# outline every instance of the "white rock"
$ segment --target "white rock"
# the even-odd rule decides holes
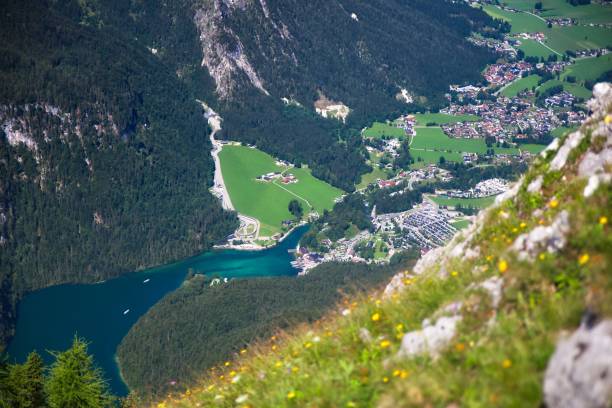
[[[600,184],[598,175],[593,175],[589,177],[589,178],[587,186],[585,187],[583,195],[587,198],[589,197],[596,191]]]
[[[486,280],[478,285],[478,287],[484,289],[490,295],[493,307],[496,308],[498,307],[502,297],[503,278],[495,276]]]
[[[541,174],[532,181],[530,183],[527,188],[527,192],[534,194],[540,192],[543,182],[543,177]]]
[[[404,358],[426,353],[432,356],[436,356],[444,347],[446,347],[455,335],[458,323],[462,320],[462,316],[453,316],[449,317],[440,317],[435,324],[425,327],[423,330],[406,333],[403,338],[400,349],[397,355],[398,358]]]
[[[591,328],[584,324],[568,338],[560,341],[557,346],[556,350],[549,362],[544,379],[544,395],[547,406],[558,408],[604,408],[612,406],[612,320],[606,320]]]
[[[533,259],[537,253],[545,250],[551,253],[556,252],[564,247],[566,242],[566,236],[570,228],[568,211],[561,211],[550,226],[538,226],[528,233],[522,234],[518,236],[512,246],[512,249],[518,253],[519,259],[523,260],[528,259]]]
[[[550,170],[558,170],[562,169],[565,165],[571,151],[578,146],[584,137],[584,135],[581,131],[577,131],[570,134],[565,141],[563,145],[559,150],[556,155],[553,159],[550,164]]]

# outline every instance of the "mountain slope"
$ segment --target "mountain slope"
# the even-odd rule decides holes
[[[167,262],[205,250],[228,235],[236,225],[235,215],[223,212],[218,202],[207,190],[212,182],[213,164],[209,153],[208,128],[201,108],[175,74],[143,47],[128,41],[112,29],[75,22],[70,16],[43,2],[16,2],[5,2],[0,13],[0,182],[0,345],[4,344],[12,329],[16,302],[24,292],[65,282],[93,282],[117,276],[123,272]]]
[[[598,84],[594,90],[595,99],[588,104],[593,114],[579,130],[555,141],[533,164],[527,174],[492,207],[479,215],[475,224],[444,247],[427,253],[412,270],[395,275],[383,293],[360,299],[347,299],[341,309],[318,324],[270,338],[269,343],[254,345],[223,365],[212,369],[200,386],[160,403],[158,407],[232,406],[344,406],[348,407],[451,406],[537,406],[545,402],[549,406],[607,407],[612,400],[612,378],[608,375],[612,354],[610,350],[612,306],[612,236],[609,229],[612,170],[612,84]],[[581,326],[570,338],[567,333]],[[554,344],[563,337],[556,350]]]

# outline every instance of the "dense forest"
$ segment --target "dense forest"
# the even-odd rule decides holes
[[[212,182],[213,163],[210,157],[207,124],[201,109],[188,90],[169,69],[143,48],[126,41],[117,31],[78,23],[41,3],[15,1],[4,4],[0,16],[0,240],[0,279],[1,293],[0,346],[10,334],[15,316],[14,305],[23,292],[54,284],[79,281],[92,282],[115,276],[123,272],[166,262],[202,251],[231,233],[237,223],[235,216],[224,212],[208,190]],[[14,143],[21,134],[29,143]]]
[[[227,360],[248,344],[299,323],[317,320],[346,295],[375,287],[387,281],[393,272],[411,265],[419,254],[410,252],[397,257],[390,266],[371,266],[363,264],[322,264],[303,277],[282,277],[233,280],[226,284],[210,287],[210,281],[201,275],[196,275],[176,291],[166,296],[139,320],[122,341],[117,351],[123,375],[131,389],[142,396],[161,395],[169,391],[183,389],[208,368]]]

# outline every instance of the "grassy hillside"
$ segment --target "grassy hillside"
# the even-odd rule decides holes
[[[383,293],[348,299],[322,321],[254,345],[205,375],[201,385],[160,403],[157,407],[234,406],[264,407],[319,406],[347,407],[450,406],[538,406],[552,399],[555,389],[542,390],[545,372],[561,332],[574,330],[588,309],[585,331],[600,319],[612,317],[612,236],[609,227],[611,197],[609,152],[612,147],[612,86],[598,86],[594,92],[600,101],[589,105],[595,113],[579,131],[559,139],[538,159],[517,185],[447,246],[426,255],[412,270],[396,275]],[[576,398],[571,385],[585,381],[584,371],[551,373],[568,379],[560,397]],[[599,384],[606,381],[605,376],[592,380]],[[589,395],[597,391],[595,386],[583,393]],[[579,352],[572,361],[582,358]]]
[[[280,231],[282,221],[294,218],[288,211],[288,205],[291,200],[298,199],[301,203],[306,213],[313,210],[322,213],[324,209],[332,209],[335,198],[341,195],[342,191],[312,176],[309,170],[304,168],[289,168],[282,166],[277,166],[273,157],[259,150],[243,146],[224,146],[220,154],[223,176],[233,204],[238,212],[258,219],[261,224],[261,235],[269,236]],[[284,172],[292,174],[299,180],[294,184],[284,184],[277,180],[270,182],[257,181],[257,178],[269,172]]]

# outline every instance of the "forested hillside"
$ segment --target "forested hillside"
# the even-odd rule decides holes
[[[236,224],[234,215],[222,212],[221,207],[207,190],[211,183],[213,167],[210,156],[207,125],[200,108],[188,90],[169,69],[144,48],[127,41],[115,29],[80,23],[41,2],[4,2],[0,15],[0,267],[1,296],[0,345],[12,329],[15,302],[26,291],[64,282],[92,282],[109,278],[126,271],[162,263],[202,251],[231,233]]]
[[[24,291],[64,282],[102,280],[133,269],[169,261],[205,249],[231,232],[236,222],[233,215],[223,213],[208,191],[212,173],[206,123],[196,99],[205,101],[224,117],[222,137],[253,143],[275,156],[312,167],[312,174],[350,192],[368,168],[359,132],[366,122],[423,105],[436,105],[450,84],[475,80],[491,54],[464,41],[469,31],[493,31],[497,23],[477,9],[440,0],[434,2],[386,0],[365,3],[353,0],[315,1],[196,0],[127,2],[118,0],[8,1],[0,9],[0,228],[1,342],[10,334],[16,301]],[[346,104],[352,110],[345,122],[323,118],[315,113],[314,102],[321,98]],[[403,87],[415,100],[411,105],[396,98]]]
[[[118,348],[118,356],[123,376],[135,394],[145,400],[169,391],[183,390],[192,385],[202,371],[225,361],[249,343],[269,336],[280,329],[288,329],[299,323],[312,323],[323,315],[343,297],[370,290],[387,281],[394,272],[413,265],[418,253],[408,253],[396,258],[391,266],[377,266],[342,264],[324,264],[302,277],[281,277],[234,280],[228,283],[210,287],[210,279],[197,275],[184,283],[182,287],[165,297],[135,324]]]

